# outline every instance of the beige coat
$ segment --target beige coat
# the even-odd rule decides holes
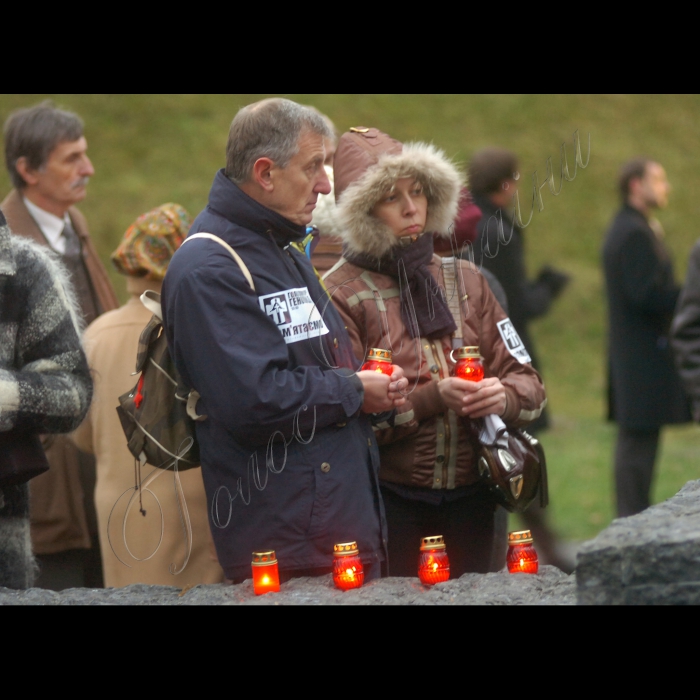
[[[149,288],[159,291],[159,284],[128,277],[129,290],[132,295],[126,305],[99,318],[85,331],[84,344],[95,383],[95,398],[87,418],[71,438],[81,449],[95,454],[97,462],[97,483],[95,495],[104,572],[105,587],[114,587],[137,583],[183,586],[189,584],[222,582],[223,573],[216,559],[209,529],[206,498],[200,468],[179,473],[192,527],[192,552],[184,572],[173,575],[170,570],[181,570],[186,554],[186,542],[174,493],[174,476],[172,471],[163,471],[146,465],[142,472],[144,483],[143,499],[144,517],[139,511],[139,500],[135,497],[130,514],[125,518],[128,501],[133,492],[135,475],[134,459],[126,447],[126,440],[115,409],[120,396],[136,384],[138,378],[133,376],[139,335],[152,316],[139,301],[140,294]],[[145,486],[151,473],[157,478],[149,485]]]

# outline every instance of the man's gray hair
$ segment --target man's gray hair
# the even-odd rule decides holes
[[[262,157],[269,158],[280,168],[286,168],[290,161],[298,152],[299,140],[302,132],[307,130],[326,138],[333,138],[333,134],[322,115],[312,109],[283,98],[270,98],[241,108],[231,124],[226,154],[226,176],[239,186],[250,180],[255,162]]]
[[[4,125],[5,155],[6,166],[15,189],[22,190],[27,184],[15,167],[19,158],[26,157],[29,168],[37,171],[45,166],[51,153],[60,143],[76,141],[82,137],[84,128],[83,122],[76,114],[58,109],[53,102],[46,100],[36,106],[17,110],[10,114]]]

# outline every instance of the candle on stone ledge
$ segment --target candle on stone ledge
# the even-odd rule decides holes
[[[418,575],[421,582],[425,585],[431,585],[448,580],[450,572],[448,555],[447,557],[445,542],[442,535],[439,535],[422,538],[420,548]]]
[[[359,554],[359,550],[356,542],[350,542],[334,545],[334,554],[333,577],[335,586],[341,590],[348,590],[362,586],[364,579],[364,572],[362,563]]]
[[[507,562],[509,573],[519,573],[536,574],[538,571],[538,559],[536,551],[533,546],[533,539],[530,530],[526,530],[509,533],[508,541],[509,545],[507,557]]]
[[[279,592],[280,588],[278,568],[278,564],[274,550],[263,552],[253,552],[252,568],[254,592],[257,595],[262,595],[269,592]]]
[[[468,381],[478,382],[484,378],[484,368],[482,358],[480,354],[478,346],[463,346],[452,351],[451,356],[453,362],[456,362],[455,372],[455,376]],[[457,360],[454,358],[455,352]]]
[[[376,348],[371,348],[368,353],[367,360],[362,366],[361,371],[367,370],[379,372],[388,376],[391,376],[393,372],[392,355],[392,351]]]

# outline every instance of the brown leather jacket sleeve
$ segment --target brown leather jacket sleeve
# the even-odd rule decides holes
[[[488,284],[483,276],[466,275],[466,277],[479,282],[481,301],[479,313],[474,314],[479,317],[478,342],[489,376],[497,376],[506,389],[507,405],[503,420],[509,427],[523,427],[537,418],[546,404],[545,390],[540,376],[530,363],[521,363],[509,349],[498,324],[503,328],[503,323],[508,317],[493,295]]]

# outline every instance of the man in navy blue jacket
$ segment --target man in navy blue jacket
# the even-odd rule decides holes
[[[229,581],[241,581],[251,576],[251,552],[275,549],[283,578],[331,571],[334,544],[356,540],[369,578],[378,575],[385,557],[386,529],[377,478],[379,455],[368,415],[389,411],[402,404],[406,381],[398,367],[391,379],[375,372],[359,372],[345,328],[306,257],[290,244],[303,240],[319,195],[331,191],[323,165],[328,126],[316,112],[284,99],[270,99],[243,108],[232,122],[227,149],[227,167],[216,174],[206,209],[196,218],[189,235],[203,231],[220,237],[239,254],[252,275],[255,291],[226,249],[210,239],[194,239],[175,253],[164,282],[162,305],[169,345],[184,382],[200,394],[196,413],[208,417],[197,424],[204,481],[210,506],[210,522],[219,560]]]

